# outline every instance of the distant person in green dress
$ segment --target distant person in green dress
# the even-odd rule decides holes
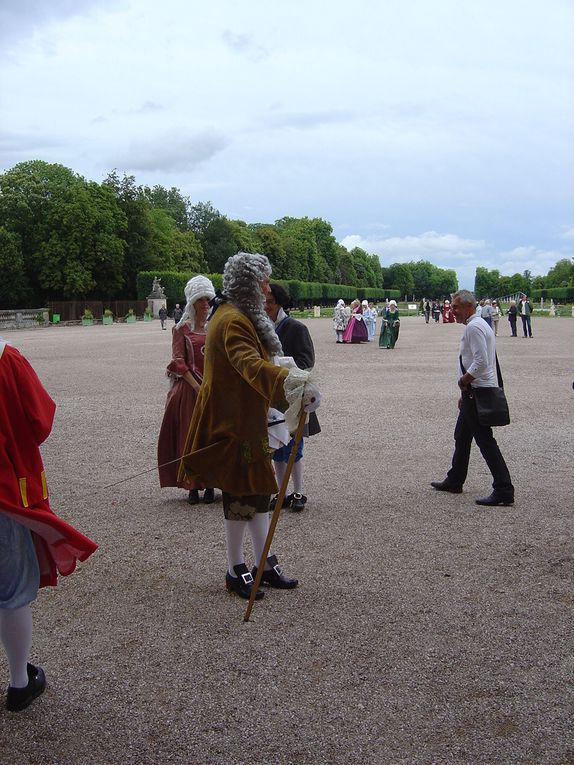
[[[400,326],[399,312],[395,300],[391,300],[382,315],[383,319],[379,339],[379,348],[395,349],[394,348],[398,338]]]

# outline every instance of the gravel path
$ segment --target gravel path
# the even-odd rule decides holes
[[[182,490],[160,490],[154,471],[110,489],[100,488],[152,467],[167,386],[162,373],[170,355],[170,333],[160,331],[158,322],[3,333],[28,356],[58,405],[54,432],[43,449],[54,509],[100,543],[100,550],[57,588],[43,591],[36,604],[33,658],[44,665],[50,688],[20,716],[0,711],[0,764],[5,765],[82,765],[176,763],[183,765],[350,765],[370,763],[389,765],[573,765],[574,588],[573,495],[572,460],[574,320],[535,319],[533,340],[510,338],[505,320],[497,345],[514,422],[496,433],[518,491],[514,508],[478,508],[473,498],[490,492],[490,476],[475,447],[464,494],[444,496],[430,489],[429,480],[443,478],[452,456],[459,326],[428,325],[414,317],[404,319],[396,350],[335,345],[330,320],[308,321],[316,345],[318,378],[324,397],[319,414],[324,433],[308,441],[306,463],[307,510],[301,514],[283,513],[273,546],[287,574],[298,576],[302,585],[293,592],[270,591],[244,624],[244,602],[224,592],[225,558],[221,504],[189,508]],[[0,678],[8,678],[5,657],[0,653]]]

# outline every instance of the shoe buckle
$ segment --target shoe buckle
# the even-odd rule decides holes
[[[277,565],[273,566],[272,570],[276,572],[276,574],[280,577],[282,574],[281,570],[278,564],[275,564]]]
[[[241,578],[246,585],[252,584],[254,580],[252,574],[248,570],[248,572],[241,574]]]

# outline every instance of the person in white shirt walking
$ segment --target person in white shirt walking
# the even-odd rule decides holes
[[[512,505],[514,501],[514,489],[508,468],[492,432],[492,428],[479,424],[472,394],[473,387],[497,387],[495,342],[494,333],[491,328],[476,312],[476,303],[474,295],[465,289],[454,294],[452,309],[457,322],[467,325],[460,341],[461,374],[458,382],[461,394],[458,404],[459,412],[454,434],[455,448],[451,467],[444,481],[432,481],[431,485],[437,490],[460,494],[467,476],[472,442],[474,438],[493,476],[493,491],[489,496],[475,500],[478,505]]]

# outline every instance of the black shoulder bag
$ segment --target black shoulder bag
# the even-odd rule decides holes
[[[469,396],[474,399],[477,414],[477,418],[480,425],[489,427],[500,426],[507,426],[510,422],[510,418],[508,404],[504,391],[502,377],[499,362],[496,354],[496,365],[498,381],[498,387],[470,387]],[[459,360],[463,375],[466,371],[462,362],[462,357],[460,354]]]

